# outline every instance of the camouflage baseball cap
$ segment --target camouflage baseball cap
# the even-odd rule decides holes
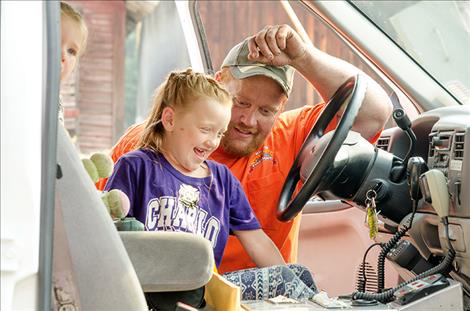
[[[242,79],[254,76],[261,75],[268,77],[276,81],[280,85],[287,96],[289,96],[293,86],[294,68],[290,66],[273,66],[250,60],[248,58],[249,51],[248,46],[248,38],[243,41],[232,48],[222,63],[222,67],[229,67],[233,76],[238,79]]]

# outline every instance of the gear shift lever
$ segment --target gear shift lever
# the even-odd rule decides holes
[[[411,127],[412,124],[410,120],[403,109],[397,107],[393,112],[392,116],[399,127],[406,133],[410,140],[410,145],[408,150],[403,160],[399,162],[401,164],[391,169],[390,176],[392,181],[396,182],[400,181],[406,172],[410,157],[416,143],[416,136],[413,131]]]

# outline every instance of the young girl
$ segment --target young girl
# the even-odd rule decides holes
[[[79,57],[85,51],[88,34],[87,26],[82,16],[73,8],[68,4],[61,1],[61,78],[60,76],[61,84],[68,79],[70,75],[73,71],[78,61]],[[59,118],[60,122],[64,123],[64,110],[61,99],[59,101]]]
[[[288,280],[298,285],[292,292],[294,298],[311,296],[315,288],[312,279],[310,288],[301,282],[287,266],[275,245],[261,229],[238,180],[234,177],[226,166],[207,159],[217,148],[230,120],[232,102],[230,96],[214,79],[189,69],[181,72],[172,72],[156,93],[152,110],[146,122],[145,129],[137,150],[128,153],[119,159],[104,190],[119,189],[128,195],[131,205],[129,216],[135,217],[145,224],[146,230],[153,231],[157,230],[180,231],[202,235],[212,243],[216,265],[220,264],[222,256],[229,234],[234,233],[258,267],[281,265],[269,269],[278,276],[286,268],[289,272]],[[241,275],[253,276],[257,270],[250,269],[229,273],[230,279],[240,286]],[[261,298],[249,290],[246,296],[242,291],[242,298]],[[280,291],[280,284],[275,284],[278,288],[268,295],[273,296]],[[281,294],[291,294],[283,282],[284,289]],[[260,281],[256,276],[253,280]]]

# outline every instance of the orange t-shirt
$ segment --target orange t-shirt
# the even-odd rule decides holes
[[[325,104],[319,104],[314,106],[307,106],[282,113],[273,128],[271,133],[260,148],[255,152],[248,156],[240,158],[235,158],[226,154],[220,147],[211,155],[211,159],[226,165],[240,182],[257,217],[264,231],[276,245],[287,262],[292,263],[297,261],[298,237],[301,213],[289,222],[281,222],[276,218],[278,199],[284,182],[299,150],[311,129],[325,106]],[[222,274],[227,272],[256,266],[245,251],[235,236],[230,236],[218,272]],[[140,137],[144,124],[139,124],[131,127],[120,140],[112,150],[112,157],[114,161],[127,152],[133,150]],[[326,131],[333,129],[337,122],[335,118]],[[380,131],[376,136],[380,135]]]
[[[281,114],[272,131],[263,144],[257,151],[246,157],[234,159],[223,152],[220,148],[211,155],[212,159],[228,166],[231,171],[240,181],[251,205],[264,231],[277,246],[286,262],[292,263],[297,261],[298,236],[300,223],[300,214],[288,222],[282,222],[277,219],[277,208],[279,196],[288,173],[303,143],[325,105],[320,104],[315,106],[305,106],[301,108],[285,112]],[[222,274],[228,271],[243,269],[256,266],[245,251],[236,237],[230,235],[219,270]]]
[[[119,158],[123,155],[135,149],[140,139],[141,133],[143,132],[145,125],[145,120],[144,122],[132,125],[127,130],[120,138],[111,150],[110,156],[115,164]],[[96,184],[97,190],[103,191],[107,181],[107,178],[101,178]]]

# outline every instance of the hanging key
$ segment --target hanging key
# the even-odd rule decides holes
[[[371,239],[375,238],[378,232],[378,219],[375,199],[377,195],[376,191],[371,189],[366,194],[366,204],[367,224],[369,228],[369,235]]]

